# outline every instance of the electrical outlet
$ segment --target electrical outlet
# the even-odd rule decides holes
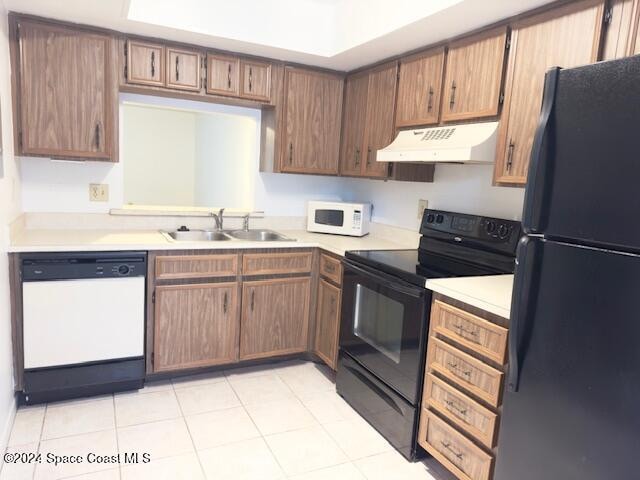
[[[90,201],[95,202],[107,202],[109,199],[109,188],[108,184],[93,184],[93,183],[89,185],[89,197]]]
[[[424,210],[428,208],[428,201],[424,199],[419,199],[418,204],[418,211],[417,218],[421,220],[423,215],[424,211]]]

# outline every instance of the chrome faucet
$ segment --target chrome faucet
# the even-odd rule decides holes
[[[217,231],[218,230],[223,230],[223,214],[225,209],[221,208],[217,214],[212,212],[211,211],[211,215],[214,219]]]
[[[249,231],[249,221],[251,213],[249,212],[243,216],[243,230],[245,231]]]

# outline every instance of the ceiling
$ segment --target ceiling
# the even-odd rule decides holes
[[[395,55],[450,38],[547,3],[553,0],[235,0],[4,0],[5,7],[9,10],[122,31],[288,61],[340,70],[351,70]]]

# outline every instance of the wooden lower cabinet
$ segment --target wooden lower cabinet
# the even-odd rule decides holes
[[[302,278],[287,278],[250,281],[244,281],[242,289],[242,306],[240,348],[240,360],[246,360],[307,351],[307,346],[310,300],[310,293],[311,277]]]
[[[499,453],[496,446],[500,420],[502,393],[506,368],[505,348],[508,331],[508,320],[435,293],[431,310],[430,327],[418,438],[418,443],[460,480],[491,480],[494,460]]]
[[[314,348],[314,352],[330,367],[335,370],[337,365],[338,342],[340,319],[341,297],[341,289],[333,285],[324,279],[320,279],[318,289],[317,310]]]
[[[154,359],[154,371],[158,372],[215,365],[234,362],[238,359],[237,339],[238,333],[238,282],[212,283],[156,286],[155,303]]]

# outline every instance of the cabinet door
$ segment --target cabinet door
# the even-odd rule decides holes
[[[112,152],[114,103],[111,63],[111,41],[109,37],[36,22],[21,21],[17,26],[19,37],[19,124],[20,150],[22,154],[42,155],[67,158],[109,159]]]
[[[154,372],[222,364],[237,361],[238,324],[237,283],[213,283],[207,284],[156,286],[154,342]]]
[[[494,178],[496,183],[523,185],[526,181],[530,155],[541,106],[545,73],[550,67],[559,66],[567,68],[595,62],[597,58],[603,14],[603,1],[588,0],[570,4],[526,20],[514,26],[505,93],[505,104],[499,130]]]
[[[167,87],[184,90],[196,91],[200,91],[201,73],[200,75],[201,55],[197,52],[172,48],[167,48]]]
[[[338,174],[338,169],[343,81],[342,77],[326,73],[289,67],[285,72],[285,121],[281,166],[282,171],[289,172],[327,174]]]
[[[165,86],[165,64],[164,47],[160,45],[137,41],[129,40],[127,44],[127,82],[137,84],[159,86]]]
[[[438,123],[440,110],[443,71],[444,67],[445,51],[443,47],[400,60],[396,120],[396,127],[420,126]]]
[[[307,341],[310,293],[310,278],[306,277],[243,282],[240,351],[240,359],[251,359],[307,351]]]
[[[269,63],[253,61],[240,60],[240,71],[242,79],[240,83],[241,88],[240,95],[245,98],[260,100],[268,102],[270,100],[271,84],[271,66]]]
[[[395,134],[394,122],[397,79],[397,62],[392,62],[370,72],[369,79],[367,110],[365,133],[364,166],[364,176],[387,178],[389,171],[389,164],[385,162],[376,162],[377,151],[389,145],[394,138]]]
[[[606,27],[603,33],[603,44],[601,58],[603,60],[617,59],[634,54],[635,41],[634,32],[634,27],[638,17],[638,8],[640,4],[639,0],[611,0],[605,14],[606,18]]]
[[[239,92],[239,59],[235,57],[207,54],[207,80],[206,89],[207,93],[212,94],[230,96],[238,96]]]
[[[507,27],[501,27],[454,43],[450,47],[447,57],[442,118],[444,122],[496,116],[499,111],[507,32]]]
[[[367,102],[369,83],[369,77],[368,73],[364,72],[347,77],[345,85],[343,127],[341,144],[340,163],[340,171],[341,175],[360,176],[362,173],[362,166],[364,134],[367,110]]]
[[[320,279],[318,289],[318,298],[314,347],[315,353],[330,367],[335,370],[337,362],[338,342],[340,315],[340,310],[341,290],[337,287],[332,285],[323,279]]]

